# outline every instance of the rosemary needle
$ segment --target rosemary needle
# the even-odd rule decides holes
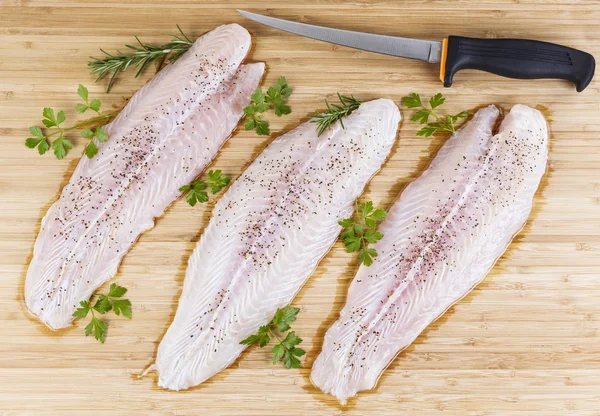
[[[136,35],[135,38],[139,45],[126,45],[126,47],[133,51],[130,55],[118,51],[114,53],[110,53],[100,49],[105,56],[102,58],[91,57],[88,66],[92,74],[97,74],[96,82],[108,75],[112,74],[107,87],[107,92],[109,92],[115,81],[117,74],[125,71],[131,66],[138,68],[135,77],[138,77],[148,66],[156,61],[159,70],[168,58],[168,62],[173,62],[189,49],[193,42],[182,30],[178,24],[177,26],[179,34],[172,35],[171,42],[161,45],[154,45],[142,42]]]
[[[328,110],[323,112],[317,110],[308,116],[312,117],[311,122],[317,124],[317,135],[319,136],[323,133],[336,122],[339,121],[342,128],[344,128],[343,119],[360,106],[361,102],[353,96],[344,96],[337,93],[340,104],[330,104],[326,99],[325,102]]]

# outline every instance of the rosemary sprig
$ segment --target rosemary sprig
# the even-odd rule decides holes
[[[115,53],[110,53],[100,48],[105,57],[101,58],[90,57],[91,61],[87,62],[91,74],[98,74],[96,82],[108,75],[112,74],[107,86],[107,93],[111,89],[119,72],[124,72],[131,66],[139,68],[135,76],[136,78],[153,62],[157,62],[157,71],[161,68],[167,59],[169,63],[176,61],[178,58],[190,48],[193,42],[182,30],[179,25],[176,26],[180,34],[171,34],[172,38],[171,42],[161,45],[154,45],[142,42],[136,35],[135,38],[139,45],[127,45],[125,46],[134,52],[128,55],[119,51]]]
[[[325,102],[327,107],[327,111],[323,112],[316,110],[308,115],[312,117],[311,122],[317,124],[317,133],[319,137],[323,133],[336,122],[339,121],[342,128],[345,128],[342,119],[348,116],[349,114],[360,106],[361,102],[352,96],[344,96],[337,93],[340,104],[330,104],[326,99]]]

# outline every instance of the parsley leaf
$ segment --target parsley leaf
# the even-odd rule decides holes
[[[422,107],[421,99],[420,98],[419,94],[415,93],[411,93],[410,95],[403,98],[402,97],[402,102],[406,107],[411,108],[415,108]]]
[[[125,287],[119,286],[115,283],[112,283],[109,289],[109,293],[108,296],[110,297],[114,297],[119,298],[126,294],[127,293],[127,289]]]
[[[256,119],[253,115],[252,117],[248,118],[245,119],[244,126],[245,130],[251,130],[255,129],[256,125]]]
[[[97,153],[98,152],[98,148],[94,141],[91,141],[86,145],[85,150],[85,155],[90,159],[94,157]]]
[[[303,355],[304,355],[305,351],[301,349],[297,348],[295,348],[285,352],[283,359],[284,364],[287,369],[294,368],[299,368],[301,367],[301,363],[299,359],[294,356],[298,354]]]
[[[87,104],[88,100],[88,90],[84,85],[80,84],[79,83],[77,93]]]
[[[262,348],[270,342],[269,331],[269,326],[261,326],[259,329],[257,334],[252,335],[240,342],[243,345],[249,345],[258,344]]]
[[[85,327],[85,331],[86,337],[93,333],[96,340],[98,340],[102,343],[104,343],[106,339],[106,335],[108,324],[104,321],[99,320],[96,316],[92,316],[92,321]]]
[[[96,315],[96,313],[103,315],[113,310],[117,316],[122,314],[126,317],[130,319],[132,318],[131,302],[126,299],[120,299],[127,291],[127,289],[112,282],[108,294],[100,294],[93,305],[91,301],[80,301],[80,307],[76,309],[72,316],[76,318],[86,318],[91,312],[92,319],[85,328],[85,335],[88,336],[93,333],[96,340],[104,343],[106,339],[106,335],[108,327],[108,323],[99,319]]]
[[[104,142],[108,140],[108,135],[101,125],[100,127],[96,128],[94,132],[94,137],[100,142]]]
[[[301,311],[297,308],[286,306],[285,308],[277,310],[274,318],[272,322],[277,328],[279,332],[284,332],[290,329],[289,323],[296,321],[296,315]]]
[[[190,206],[195,206],[197,202],[203,203],[208,201],[208,194],[203,190],[206,189],[206,184],[202,181],[193,181],[190,185],[186,185],[178,189],[183,192],[189,191],[188,195],[186,196],[186,200]]]
[[[65,116],[63,110],[59,111],[56,116],[53,109],[47,107],[43,109],[43,118],[42,122],[47,128],[54,127],[59,127],[60,124],[65,121]]]
[[[94,133],[91,129],[87,128],[81,132],[81,136],[85,138],[89,138],[93,137]]]
[[[89,109],[94,111],[99,114],[99,112],[101,105],[101,101],[97,99],[92,99],[90,103],[88,100],[88,89],[80,83],[78,89],[78,95],[83,99],[85,103],[81,103],[77,104],[75,108],[79,113],[83,113]]]
[[[418,136],[429,137],[431,136],[436,132],[440,130],[437,127],[433,126],[426,126],[417,131],[416,135]]]
[[[298,337],[295,335],[295,331],[290,331],[292,332],[287,333],[287,335],[283,341],[282,340],[282,344],[285,348],[290,349],[294,348],[294,347],[302,342],[302,339]]]
[[[267,325],[261,326],[256,334],[251,335],[239,343],[243,345],[251,345],[258,344],[261,348],[269,343],[272,337],[276,339],[278,343],[272,348],[272,360],[274,365],[283,360],[285,368],[301,368],[301,361],[296,357],[302,357],[305,353],[304,349],[295,347],[302,342],[302,339],[296,336],[295,331],[288,332],[283,339],[279,338],[281,334],[291,329],[289,323],[294,322],[300,309],[287,306],[282,309],[278,308],[272,321]]]
[[[273,364],[274,365],[278,363],[278,362],[282,360],[286,352],[285,349],[281,343],[280,344],[276,344],[272,349],[273,357],[272,356]]]
[[[53,141],[51,146],[55,155],[58,159],[62,159],[73,146],[72,143],[61,135]]]
[[[265,99],[266,97],[262,92],[261,88],[257,88],[253,93],[251,96],[251,106],[253,106],[256,112],[261,112],[261,113],[265,111],[269,108],[269,105],[265,103]]]
[[[353,217],[340,220],[338,224],[344,228],[340,236],[342,239],[347,252],[358,252],[358,263],[366,266],[370,266],[377,255],[377,251],[373,248],[369,248],[367,244],[373,244],[380,240],[383,236],[382,232],[377,231],[377,226],[387,215],[386,211],[379,209],[374,209],[373,202],[369,201],[359,205],[356,203],[355,211]]]
[[[287,369],[292,368],[301,368],[300,361],[297,357],[303,356],[305,354],[305,350],[295,347],[302,342],[302,339],[295,335],[295,331],[290,331],[287,335],[285,339],[281,343],[281,344],[285,350],[283,357],[284,364]]]
[[[101,101],[97,99],[94,99],[90,102],[89,107],[89,108],[98,113],[100,109],[101,105]]]
[[[85,318],[88,314],[91,308],[90,303],[87,301],[81,301],[80,303],[80,307],[76,309],[76,310],[73,314],[74,317],[79,318]]]
[[[429,103],[432,109],[434,109],[436,108],[445,102],[445,99],[441,93],[437,93],[437,94],[430,98]]]
[[[108,135],[102,127],[99,127],[94,130],[88,128],[83,130],[80,135],[85,138],[89,138],[90,140],[86,146],[85,151],[86,156],[91,159],[97,154],[98,150],[97,146],[96,141],[101,142],[108,140]]]
[[[49,149],[50,145],[46,137],[42,132],[40,128],[36,126],[32,126],[28,129],[34,137],[28,138],[26,139],[25,144],[28,148],[38,148],[39,155],[42,155]]]
[[[410,117],[411,122],[412,121],[417,121],[421,124],[423,124],[427,123],[430,115],[431,115],[429,111],[424,110],[420,110],[418,111]]]
[[[93,309],[101,314],[104,314],[108,312],[112,309],[112,305],[107,295],[101,294],[94,305]]]
[[[132,312],[131,303],[129,300],[125,299],[117,299],[113,300],[113,309],[116,315],[119,316],[122,312],[123,316],[124,316],[130,319],[132,318]]]
[[[213,195],[217,193],[230,182],[230,178],[227,176],[222,174],[221,170],[210,170],[208,173],[208,177],[206,181],[202,180],[197,180],[192,182],[188,185],[185,185],[179,188],[179,192],[188,192],[186,200],[190,206],[195,206],[197,202],[203,203],[208,201],[209,197],[206,189],[208,188]]]
[[[255,120],[256,131],[258,135],[269,135],[270,133],[269,125],[268,121],[263,120],[258,117]]]
[[[466,118],[471,115],[471,112],[463,111],[455,115],[439,116],[434,110],[445,102],[445,98],[440,92],[430,98],[428,102],[430,109],[423,105],[419,94],[415,93],[411,93],[410,95],[402,98],[402,103],[409,108],[420,108],[410,117],[411,121],[415,121],[424,126],[416,132],[416,136],[429,137],[436,133],[444,131],[454,133],[456,129],[455,123],[462,118]],[[430,118],[434,118],[436,121],[429,122]]]
[[[227,176],[222,174],[222,170],[210,170],[208,174],[208,178],[207,183],[210,190],[212,194],[216,194],[230,182],[230,178]]]
[[[377,257],[377,253],[375,249],[368,248],[364,248],[359,252],[358,259],[359,264],[363,264],[366,266],[370,266],[373,262],[373,257]]]

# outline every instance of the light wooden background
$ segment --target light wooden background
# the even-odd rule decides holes
[[[240,2],[139,0],[0,0],[0,415],[78,416],[85,415],[282,415],[375,414],[430,415],[600,415],[600,79],[596,79],[581,95],[563,81],[513,81],[478,72],[460,72],[452,89],[446,89],[448,111],[457,112],[493,102],[507,108],[516,103],[545,106],[551,119],[552,141],[550,168],[529,223],[483,283],[428,329],[390,366],[374,392],[363,393],[344,408],[309,384],[308,375],[326,329],[339,312],[357,265],[338,242],[293,303],[303,309],[295,326],[308,352],[303,370],[286,370],[269,362],[269,351],[251,348],[228,369],[200,387],[179,394],[158,389],[154,373],[138,381],[135,376],[154,360],[157,345],[174,315],[187,260],[208,221],[213,203],[193,208],[178,200],[126,256],[115,280],[128,288],[134,307],[134,320],[111,319],[108,340],[104,345],[84,336],[82,324],[54,334],[25,316],[22,298],[24,277],[41,218],[73,170],[84,147],[80,140],[65,160],[58,161],[50,153],[42,157],[23,145],[28,126],[39,122],[44,105],[66,110],[68,120],[74,120],[77,83],[89,85],[91,96],[101,98],[105,104],[118,104],[141,86],[151,74],[133,80],[131,72],[120,77],[111,95],[104,94],[104,83],[95,84],[86,67],[88,55],[97,55],[99,47],[111,51],[133,41],[134,34],[149,42],[164,42],[178,23],[193,37],[228,21],[242,23],[255,37],[249,61],[264,60],[268,64],[267,84],[284,74],[295,89],[290,101],[294,113],[281,119],[269,118],[274,133],[288,130],[337,91],[366,99],[385,96],[396,101],[413,90],[428,96],[442,90],[434,65],[357,51],[285,34],[242,19],[235,11],[236,7],[306,22],[379,33],[437,39],[449,34],[489,37],[530,37],[585,49],[600,58],[600,2],[587,0],[415,1]],[[416,124],[405,120],[391,157],[364,195],[387,209],[401,189],[421,172],[444,139],[415,138]],[[238,130],[211,166],[235,177],[270,139]]]

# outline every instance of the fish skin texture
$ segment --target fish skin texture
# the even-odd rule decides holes
[[[141,233],[153,227],[155,217],[161,216],[169,205],[182,194],[178,188],[190,182],[201,173],[233,131],[264,72],[264,63],[239,66],[250,48],[250,35],[238,24],[219,27],[203,36],[176,62],[166,67],[134,95],[117,118],[106,126],[110,140],[99,144],[98,154],[92,159],[82,157],[68,184],[63,189],[61,195],[44,216],[34,248],[34,254],[27,273],[25,288],[25,300],[28,309],[50,328],[55,329],[69,326],[73,319],[72,315],[81,301],[87,300],[98,287],[114,276],[122,258],[131,247]]]
[[[386,159],[396,138],[400,113],[393,101],[380,99],[364,103],[344,120],[345,130],[338,124],[317,138],[315,123],[307,122],[274,140],[232,185],[216,205],[211,219],[189,261],[182,293],[174,320],[160,344],[154,366],[159,374],[159,386],[174,390],[185,389],[201,383],[231,364],[247,346],[239,343],[272,320],[276,310],[289,304],[338,237],[341,228],[337,221],[351,215],[355,199],[361,194],[367,182],[380,168]]]
[[[532,208],[533,198],[546,168],[548,149],[548,132],[546,122],[539,111],[523,105],[516,105],[504,119],[496,136],[491,133],[499,114],[498,108],[491,106],[479,110],[468,124],[448,139],[428,168],[420,177],[408,185],[378,228],[385,236],[373,246],[380,253],[370,267],[360,266],[348,292],[347,300],[339,318],[326,332],[322,351],[313,364],[310,381],[324,392],[334,395],[343,405],[360,391],[373,388],[382,373],[400,351],[409,346],[423,330],[481,281],[525,223]]]

